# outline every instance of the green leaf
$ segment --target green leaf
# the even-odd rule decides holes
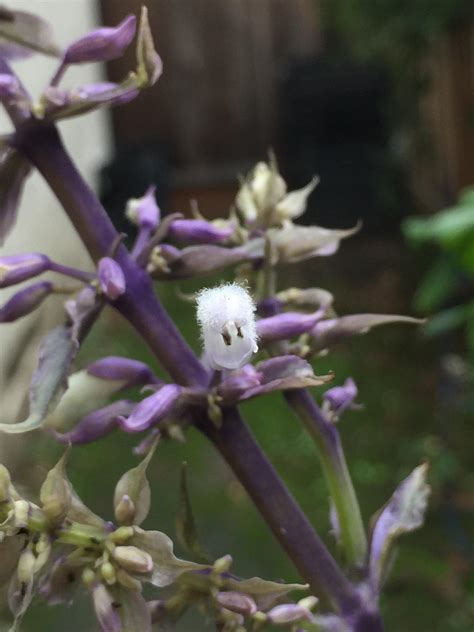
[[[64,326],[60,326],[50,332],[44,337],[39,350],[39,359],[37,368],[33,374],[30,389],[30,413],[26,420],[17,424],[0,424],[0,430],[11,434],[27,432],[41,427],[47,415],[56,404],[67,387],[67,377],[72,362],[77,352],[78,346],[76,342],[71,339],[70,329]]]
[[[414,301],[417,311],[424,313],[432,311],[441,307],[444,302],[456,291],[459,285],[460,275],[459,271],[447,258],[443,257],[438,259],[426,274],[416,292]]]
[[[472,301],[465,305],[461,305],[448,309],[442,311],[432,316],[424,328],[424,334],[430,337],[434,337],[456,329],[474,318],[474,301]]]
[[[187,476],[187,463],[183,462],[181,469],[179,503],[176,521],[176,533],[178,541],[185,550],[196,557],[196,559],[203,563],[210,563],[210,558],[200,543],[198,536],[189,495]]]

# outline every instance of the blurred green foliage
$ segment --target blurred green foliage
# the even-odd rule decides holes
[[[461,327],[465,333],[469,357],[474,367],[474,187],[470,187],[461,193],[456,205],[427,218],[412,217],[406,220],[403,226],[406,237],[416,247],[428,245],[436,245],[436,252],[433,263],[423,278],[415,295],[415,305],[419,312],[433,314],[425,329],[425,333],[432,336],[442,334]]]

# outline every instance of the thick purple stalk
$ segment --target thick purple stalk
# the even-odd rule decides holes
[[[367,614],[356,589],[344,575],[265,456],[236,410],[227,410],[220,430],[216,429],[209,420],[201,420],[199,427],[218,448],[250,495],[270,527],[303,577],[316,592],[322,591],[337,609],[353,620],[356,632],[377,632],[382,629],[378,614],[372,615],[367,625],[355,623]],[[17,128],[15,139],[16,145],[38,169],[55,193],[95,261],[110,254],[110,250],[117,241],[118,234],[96,196],[84,181],[62,145],[59,135],[54,127],[22,119],[13,111],[9,111]],[[119,246],[116,257],[125,274],[128,290],[114,304],[138,331],[173,378],[183,385],[207,385],[209,380],[207,372],[184,340],[154,294],[151,282],[147,275],[130,256],[125,247]],[[7,64],[0,60],[0,71],[11,72]]]
[[[303,513],[290,496],[284,484],[266,457],[261,451],[250,431],[236,409],[228,409],[225,414],[222,425],[218,430],[210,421],[198,421],[197,425],[216,446],[247,491],[257,507],[272,528],[274,534],[295,565],[302,577],[310,583],[312,591],[317,595],[324,591],[335,606],[346,612],[357,610],[359,605],[359,597],[351,584],[343,574]],[[327,590],[330,585],[330,595]]]
[[[236,411],[232,411],[229,426],[224,419],[222,430],[216,434],[208,423],[206,432],[237,475],[271,528],[306,581],[314,588],[324,592],[336,608],[346,612],[354,610],[359,600],[356,591],[341,571],[264,455]],[[117,232],[97,198],[84,181],[64,149],[57,131],[51,127],[17,130],[17,146],[40,171],[64,207],[93,258],[97,260],[108,253],[117,236]],[[132,259],[122,245],[115,256],[125,273],[127,292],[113,304],[135,327],[176,382],[186,385],[208,385],[209,375],[183,339],[156,297],[147,274]]]

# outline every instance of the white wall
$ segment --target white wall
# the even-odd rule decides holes
[[[39,175],[35,172],[26,184],[16,227],[0,251],[0,255],[35,251],[44,252],[62,262],[86,268],[91,267],[90,260],[63,211]],[[62,318],[59,301],[55,297],[39,310],[15,323],[0,325],[0,422],[13,421],[20,413],[32,369],[35,365],[38,338],[57,320]],[[107,111],[100,111],[63,122],[60,126],[66,145],[88,182],[95,187],[97,170],[106,161],[110,146],[110,131]],[[58,45],[64,46],[97,25],[98,19],[96,0],[16,0],[9,3],[10,7],[40,14],[52,24]],[[31,93],[37,98],[57,67],[57,61],[38,55],[30,59],[16,62],[13,66]],[[72,69],[66,74],[64,85],[79,85],[103,79],[104,68],[97,65],[86,64]],[[11,131],[11,125],[3,109],[0,113],[0,134]],[[34,333],[34,338],[26,350],[18,348],[19,342],[31,328]],[[16,287],[0,291],[0,303],[4,302]],[[13,377],[9,368],[16,365],[18,369]],[[0,436],[0,459],[2,441]]]

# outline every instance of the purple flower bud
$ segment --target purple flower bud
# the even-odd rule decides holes
[[[146,364],[139,361],[123,357],[115,356],[110,356],[95,362],[88,366],[87,371],[90,374],[103,379],[126,381],[126,388],[139,384],[156,383],[157,379],[150,368]]]
[[[227,591],[225,592],[219,592],[216,596],[216,602],[221,606],[233,612],[247,616],[254,615],[257,611],[257,606],[253,598],[243,593],[235,591]]]
[[[114,606],[114,600],[112,596],[104,585],[100,583],[97,583],[92,590],[93,603],[96,616],[100,626],[103,632],[121,632],[122,628],[121,619],[119,612]]]
[[[7,303],[0,308],[0,322],[12,322],[28,314],[38,307],[43,302],[45,298],[53,292],[54,288],[54,284],[48,281],[43,281],[32,285],[24,289],[13,295]]]
[[[353,403],[358,393],[357,386],[350,376],[345,382],[343,386],[336,386],[325,392],[323,396],[324,406],[324,411],[330,413],[332,421],[336,421],[345,410],[353,406]]]
[[[199,244],[200,243],[217,243],[225,241],[234,233],[234,226],[220,227],[220,228],[207,221],[198,219],[176,219],[170,225],[168,235],[173,238],[183,242]]]
[[[29,254],[0,257],[0,289],[18,283],[36,276],[49,269],[50,262],[48,256],[37,253],[31,253]]]
[[[143,197],[130,199],[127,204],[125,213],[128,219],[137,225],[141,228],[146,228],[153,230],[158,226],[161,214],[155,198],[156,186],[150,186]]]
[[[70,431],[66,433],[60,433],[53,429],[51,431],[57,441],[63,444],[84,444],[92,442],[104,436],[109,433],[117,426],[119,417],[130,414],[135,406],[133,402],[125,400],[120,400],[102,408],[92,412],[81,419],[77,425]]]
[[[74,42],[67,48],[64,57],[65,64],[76,64],[89,62],[108,61],[120,57],[131,42],[134,37],[136,28],[136,19],[134,15],[129,15],[115,27],[104,27],[95,30]]]
[[[257,334],[262,344],[288,339],[305,333],[312,329],[315,325],[324,316],[326,309],[326,305],[311,314],[304,314],[297,312],[286,312],[257,321]]]
[[[159,389],[157,392],[141,401],[135,408],[128,418],[121,417],[119,420],[120,426],[127,432],[137,432],[146,430],[158,422],[171,412],[182,391],[181,387],[175,384],[167,384]]]
[[[272,623],[278,625],[284,625],[297,622],[302,620],[306,620],[310,621],[312,617],[311,612],[306,608],[297,604],[281,604],[283,605],[278,605],[271,609],[267,614],[268,620]]]
[[[124,275],[122,270],[118,263],[109,257],[103,257],[98,264],[98,279],[102,290],[107,297],[111,300],[115,300],[125,292],[126,284]]]

